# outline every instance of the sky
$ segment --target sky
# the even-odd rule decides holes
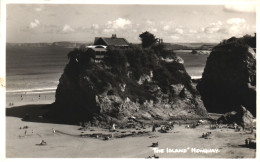
[[[140,42],[139,35],[143,32],[148,31],[153,34],[158,38],[162,38],[164,42],[175,43],[199,43],[204,42],[213,43],[217,43],[224,39],[227,39],[233,36],[240,37],[246,34],[253,35],[256,31],[256,11],[255,6],[245,5],[154,5],[106,5],[102,4],[98,5],[90,4],[7,4],[6,21],[6,42],[11,43],[33,43],[44,42],[67,41],[93,42],[95,37],[110,37],[113,33],[120,37],[126,38],[129,42],[136,43]]]

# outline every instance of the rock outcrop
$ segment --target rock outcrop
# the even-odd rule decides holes
[[[136,118],[136,120],[155,120],[184,119],[208,117],[206,109],[204,107],[196,88],[192,86],[191,79],[185,70],[184,65],[177,62],[168,62],[160,61],[159,57],[154,56],[155,60],[153,65],[143,61],[146,65],[136,64],[135,66],[140,66],[139,70],[134,67],[136,57],[130,58],[132,55],[126,58],[128,66],[124,66],[119,61],[118,65],[114,64],[109,65],[105,59],[103,63],[96,64],[88,61],[85,53],[81,54],[75,52],[70,56],[70,60],[65,69],[60,79],[56,92],[56,101],[52,106],[52,110],[47,116],[52,117],[58,120],[75,122],[84,121],[91,121],[98,125],[111,122],[112,121],[121,124],[126,123],[131,116]],[[149,81],[145,80],[140,84],[140,76],[149,76]],[[122,59],[124,53],[131,53],[131,49],[120,50]],[[144,57],[144,53],[140,50],[135,49],[142,57],[147,59],[151,54]],[[142,69],[147,69],[141,73]],[[116,55],[112,57],[118,57]]]
[[[239,107],[237,112],[235,111],[230,112],[226,113],[220,117],[217,121],[219,122],[217,123],[229,124],[233,124],[234,122],[238,124],[239,125],[243,126],[245,128],[252,128],[256,126],[255,119],[251,113],[247,110],[246,109],[245,107],[241,106]]]
[[[239,44],[234,42],[216,46],[212,51],[210,55],[207,60],[206,65],[202,77],[197,86],[200,93],[203,101],[206,108],[209,112],[213,112],[224,113],[232,111],[237,111],[237,108],[241,105],[245,106],[255,117],[256,113],[256,55],[253,49],[246,45]]]

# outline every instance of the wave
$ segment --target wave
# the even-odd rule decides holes
[[[30,92],[26,92],[26,94],[40,94],[51,93],[55,93],[56,92],[56,88],[55,90],[47,91],[40,91]]]
[[[7,90],[6,93],[21,93],[28,94],[43,93],[51,93],[56,92],[56,87],[51,87],[49,88],[45,88],[31,89],[26,89],[12,90]]]

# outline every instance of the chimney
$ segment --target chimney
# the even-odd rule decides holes
[[[112,34],[112,38],[116,38],[116,34]]]

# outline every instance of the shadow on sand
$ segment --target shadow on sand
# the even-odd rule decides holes
[[[239,145],[237,146],[242,147],[252,149],[256,149],[256,148],[248,146],[244,144],[243,145]]]
[[[52,119],[47,119],[45,116],[46,113],[50,111],[50,104],[43,104],[35,105],[37,104],[33,104],[31,105],[27,105],[11,107],[12,108],[6,108],[6,116],[21,118],[22,121],[34,122],[45,123],[63,124],[72,124],[59,121]]]

